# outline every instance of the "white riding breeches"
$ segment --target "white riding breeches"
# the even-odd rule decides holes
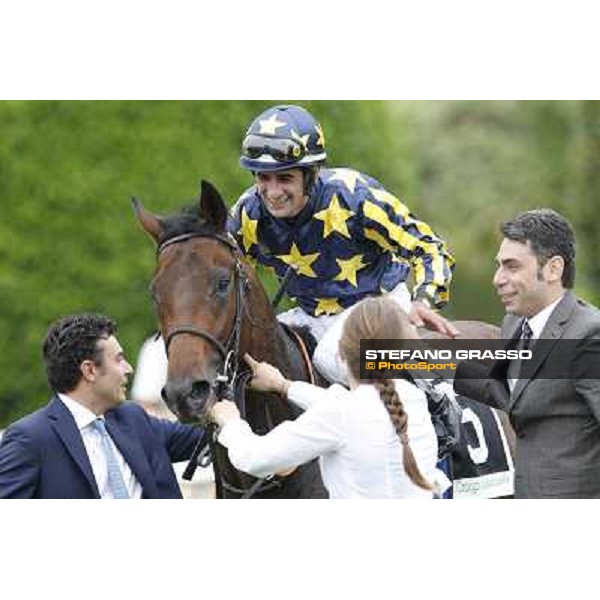
[[[313,317],[300,308],[294,308],[278,315],[278,320],[290,326],[307,326],[318,343],[313,356],[313,362],[318,371],[332,383],[340,383],[345,385],[349,384],[349,373],[346,365],[339,355],[339,342],[341,338],[344,324],[349,315],[357,304],[335,315],[324,315],[317,317]],[[401,283],[385,295],[395,300],[404,311],[408,313],[411,308],[411,296],[405,283]]]

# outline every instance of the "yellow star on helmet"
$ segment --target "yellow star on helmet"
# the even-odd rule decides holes
[[[318,316],[322,314],[336,314],[342,311],[343,307],[339,305],[337,298],[317,298],[317,305],[315,309],[315,316]]]
[[[344,183],[351,193],[354,193],[355,186],[357,181],[361,181],[363,183],[367,183],[360,173],[352,169],[341,168],[339,169],[334,169],[331,171],[335,174],[328,181],[341,181]]]
[[[358,287],[357,282],[357,271],[368,265],[362,262],[363,255],[359,255],[347,260],[340,259],[336,259],[336,261],[341,270],[334,279],[336,281],[349,281],[354,287]]]
[[[291,135],[293,139],[301,143],[304,148],[307,148],[308,141],[311,134],[307,134],[303,136],[300,136],[293,128],[291,131]]]
[[[258,220],[251,219],[244,208],[242,211],[241,220],[241,227],[242,239],[244,247],[247,252],[253,244],[258,244],[257,231]]]
[[[354,213],[350,210],[345,209],[341,207],[337,194],[334,194],[327,209],[315,213],[314,218],[322,220],[324,224],[323,231],[323,239],[327,238],[330,234],[336,231],[347,238],[351,238],[346,222]]]
[[[325,144],[325,140],[324,135],[322,128],[319,123],[314,126],[316,130],[318,135],[318,140],[317,138],[316,145],[317,145],[323,148],[324,148]]]
[[[286,123],[281,121],[276,120],[278,115],[274,114],[268,119],[264,119],[259,121],[260,127],[259,135],[260,134],[274,135],[277,129],[286,125]]]
[[[278,255],[279,259],[296,269],[297,273],[310,277],[318,277],[310,265],[319,257],[319,253],[317,253],[302,255],[294,242],[288,255]]]

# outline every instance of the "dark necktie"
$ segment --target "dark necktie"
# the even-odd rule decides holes
[[[531,346],[532,338],[533,333],[527,319],[523,318],[521,329],[521,334],[516,346],[516,350],[529,350]],[[515,380],[519,379],[519,376],[521,368],[521,359],[515,359],[510,361],[507,373],[507,378]]]
[[[528,350],[530,349],[532,337],[533,333],[529,324],[527,320],[524,318],[521,333],[521,339],[520,348],[524,350]]]

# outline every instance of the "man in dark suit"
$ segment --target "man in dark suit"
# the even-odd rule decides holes
[[[171,463],[189,458],[202,433],[200,429],[151,417],[136,404],[125,401],[127,381],[132,370],[115,335],[117,325],[109,318],[99,315],[83,314],[61,319],[50,327],[43,345],[43,352],[48,381],[54,395],[46,406],[16,422],[5,431],[0,446],[0,498],[181,498],[181,493]]]
[[[496,361],[489,371],[474,363],[464,362],[458,366],[454,387],[456,392],[507,412],[517,436],[515,475],[515,496],[519,498],[585,498],[600,497],[600,311],[574,296],[571,290],[575,277],[575,238],[570,224],[560,215],[552,210],[542,209],[523,213],[502,226],[503,239],[497,257],[497,268],[493,282],[507,313],[502,328],[509,348],[530,348],[533,356],[529,361]]]

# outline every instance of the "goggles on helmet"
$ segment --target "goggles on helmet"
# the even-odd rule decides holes
[[[306,151],[303,145],[295,140],[287,138],[278,138],[261,135],[251,134],[244,139],[242,146],[242,155],[251,159],[256,159],[267,154],[278,162],[296,162],[302,159],[305,155]]]

